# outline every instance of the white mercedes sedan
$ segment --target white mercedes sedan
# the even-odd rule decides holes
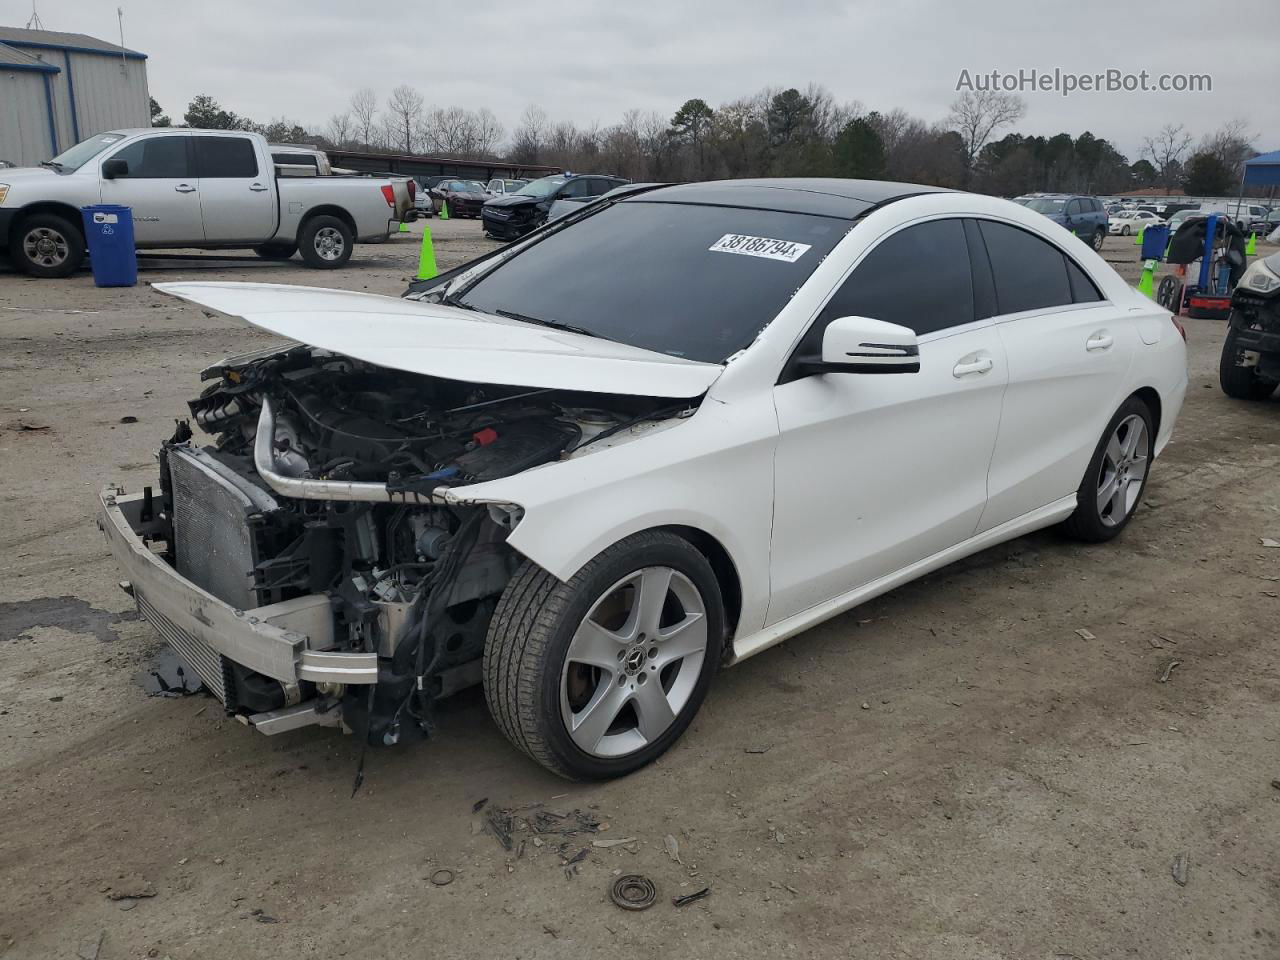
[[[1168,442],[1187,387],[1185,336],[1170,313],[1134,291],[1086,244],[1030,210],[1000,199],[898,183],[812,179],[637,186],[603,199],[443,276],[414,285],[404,298],[263,284],[171,283],[156,288],[279,334],[290,343],[209,366],[187,421],[161,446],[159,482],[137,493],[103,491],[99,519],[141,611],[232,713],[264,734],[311,726],[347,727],[363,742],[387,745],[431,733],[434,705],[464,686],[482,683],[492,716],[515,747],[554,772],[577,779],[619,777],[660,756],[689,726],[721,666],[738,662],[903,583],[982,549],[1052,524],[1086,542],[1110,541],[1134,518],[1153,462]]]

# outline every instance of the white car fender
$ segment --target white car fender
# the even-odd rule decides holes
[[[461,502],[511,503],[524,511],[508,538],[508,545],[563,581],[612,544],[640,531],[666,526],[688,526],[711,536],[724,548],[738,575],[742,599],[737,634],[751,633],[763,627],[769,592],[769,561],[773,498],[773,460],[778,432],[776,416],[767,390],[753,401],[728,405],[706,400],[693,416],[647,427],[640,436],[592,452],[589,444],[579,455],[503,479],[456,489],[451,498]]]

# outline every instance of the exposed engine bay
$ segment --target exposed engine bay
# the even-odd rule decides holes
[[[223,656],[212,658],[223,675],[212,683],[230,712],[246,716],[314,700],[318,712],[339,711],[343,724],[378,745],[430,731],[432,702],[478,681],[488,625],[504,587],[524,559],[504,542],[517,516],[496,506],[453,503],[439,491],[505,477],[573,455],[637,425],[673,418],[689,410],[696,401],[474,384],[391,370],[313,347],[301,345],[227,360],[201,374],[207,385],[160,453],[160,496],[147,495],[143,518],[151,524],[148,541],[183,577],[240,611],[323,594],[329,605],[313,603],[328,650],[377,653],[377,684],[282,683]],[[194,437],[192,426],[213,438],[203,446]]]

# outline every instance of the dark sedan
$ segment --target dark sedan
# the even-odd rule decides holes
[[[476,218],[481,216],[481,209],[488,198],[483,186],[477,182],[457,179],[442,180],[433,187],[433,195],[441,201],[447,204],[450,217]],[[442,205],[438,201],[436,205],[437,213]]]

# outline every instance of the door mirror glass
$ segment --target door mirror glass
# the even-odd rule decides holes
[[[917,373],[920,368],[917,334],[908,327],[866,317],[847,316],[833,319],[824,330],[821,358],[804,358],[800,360],[802,371],[808,373],[862,373],[866,374]]]
[[[112,158],[102,162],[101,172],[103,179],[111,180],[121,177],[127,177],[129,172],[128,162],[126,160],[117,158]]]

